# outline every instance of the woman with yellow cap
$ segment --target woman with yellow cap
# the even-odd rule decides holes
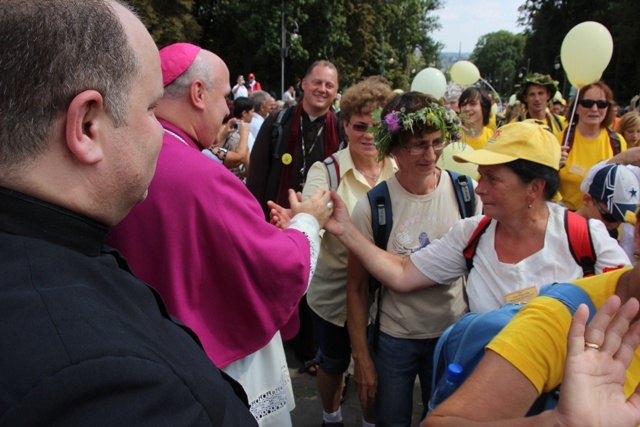
[[[324,228],[333,234],[361,261],[365,268],[385,286],[398,291],[409,291],[452,282],[461,276],[468,275],[466,288],[471,311],[486,311],[497,308],[506,302],[526,301],[537,295],[541,285],[558,281],[567,281],[583,276],[583,269],[572,253],[565,230],[566,209],[549,201],[557,191],[560,148],[553,134],[534,121],[524,121],[506,125],[496,131],[483,149],[459,154],[453,158],[457,161],[479,164],[480,177],[476,192],[482,200],[487,221],[481,216],[464,219],[455,224],[446,235],[407,257],[398,256],[377,248],[357,230],[346,213],[338,197],[334,197],[336,212]],[[595,272],[600,273],[609,268],[615,268],[629,264],[629,259],[600,221],[590,220],[587,224],[596,255]],[[482,222],[487,226],[476,243],[475,253],[466,257],[464,252]]]

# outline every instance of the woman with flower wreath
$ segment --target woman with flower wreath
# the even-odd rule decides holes
[[[375,400],[377,426],[410,426],[412,414],[412,396],[416,375],[420,380],[424,407],[429,399],[433,352],[438,338],[445,329],[459,318],[467,309],[463,294],[463,282],[460,277],[450,286],[438,286],[403,294],[383,287],[377,294],[381,304],[374,303],[371,310],[373,318],[379,313],[380,319],[375,348],[369,348],[367,336],[369,274],[359,259],[349,255],[347,282],[347,320],[354,361],[354,381],[362,403]],[[386,181],[389,191],[393,224],[387,246],[389,253],[408,256],[443,236],[460,218],[453,182],[450,175],[435,165],[446,143],[461,138],[461,123],[456,114],[428,95],[413,92],[394,97],[383,109],[381,115],[383,122],[377,127],[376,140],[381,158],[392,155],[396,160],[398,172]],[[352,214],[353,222],[370,241],[374,241],[370,205],[366,197],[357,202]],[[481,202],[477,199],[475,214],[481,213]],[[370,331],[370,342],[374,334]]]

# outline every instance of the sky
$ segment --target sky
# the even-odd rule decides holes
[[[435,15],[439,16],[440,23],[442,27],[439,31],[432,33],[433,39],[444,44],[443,52],[458,52],[461,45],[461,52],[472,52],[480,36],[490,33],[504,30],[514,33],[522,32],[523,28],[517,26],[518,8],[525,0],[443,0],[444,8],[435,11]]]

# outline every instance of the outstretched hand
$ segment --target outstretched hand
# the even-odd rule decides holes
[[[291,208],[291,214],[294,216],[299,213],[307,213],[313,215],[317,220],[321,228],[323,227],[333,212],[333,205],[329,191],[318,187],[307,200],[301,201],[301,193],[296,194],[293,189],[289,189],[289,200]]]
[[[554,414],[560,425],[571,426],[585,426],[590,425],[619,427],[624,426],[638,426],[640,422],[640,386],[626,399],[624,391],[626,372],[634,356],[634,352],[640,343],[640,321],[629,326],[639,310],[638,300],[632,298],[620,307],[620,297],[613,296],[598,310],[591,323],[587,327],[588,308],[582,304],[577,310],[572,321],[568,336],[568,349],[559,404]]]
[[[281,230],[285,230],[287,228],[292,216],[291,210],[285,208],[274,202],[269,200],[267,204],[270,209],[270,223],[276,226]],[[300,201],[301,201],[301,193],[298,192],[297,194]]]

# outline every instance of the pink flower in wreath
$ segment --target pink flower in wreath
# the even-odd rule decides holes
[[[400,118],[396,115],[394,113],[390,113],[385,116],[383,122],[385,126],[390,133],[393,133],[397,132],[402,129],[401,125],[400,124]]]

